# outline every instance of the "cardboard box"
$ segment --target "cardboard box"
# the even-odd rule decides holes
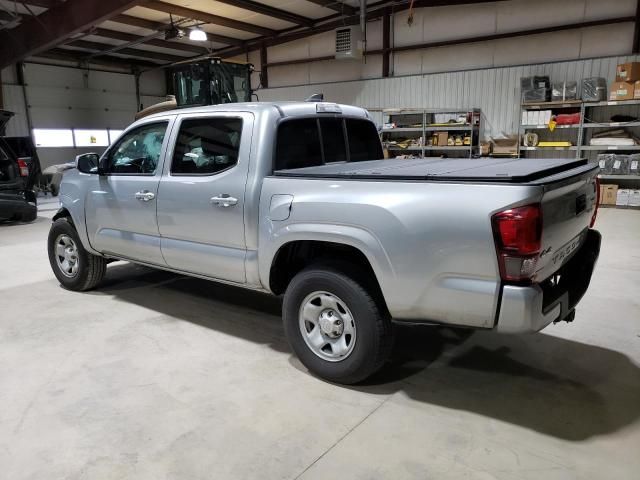
[[[517,153],[518,147],[518,137],[509,137],[511,138],[492,139],[492,153],[500,155],[512,155]]]
[[[640,99],[640,80],[634,82],[634,99]]]
[[[605,205],[616,205],[618,186],[609,184],[600,184],[600,204]]]
[[[437,145],[440,146],[445,146],[447,145],[448,137],[448,132],[436,132],[437,141]]]
[[[618,81],[613,83],[612,83],[609,97],[611,101],[626,100],[632,100],[634,97],[634,90],[635,86],[634,83],[622,81]]]
[[[635,189],[631,189],[629,194],[628,205],[631,206],[636,206],[634,207],[640,206],[640,190]]]
[[[629,201],[630,194],[630,190],[628,189],[617,189],[616,203],[614,203],[618,206],[627,206]]]
[[[640,80],[640,62],[627,62],[629,63],[619,64],[616,69],[616,81],[635,82],[636,80]]]

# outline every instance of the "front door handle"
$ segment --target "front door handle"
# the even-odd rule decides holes
[[[217,206],[224,208],[235,206],[238,202],[237,198],[232,197],[227,194],[220,194],[222,195],[212,197],[210,200],[211,203]]]
[[[153,200],[155,198],[155,194],[146,190],[142,190],[144,191],[136,192],[134,197],[138,200],[146,202]]]

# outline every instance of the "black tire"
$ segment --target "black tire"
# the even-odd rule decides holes
[[[75,228],[71,222],[65,218],[61,218],[53,222],[48,237],[48,254],[51,267],[57,279],[64,288],[75,291],[84,291],[92,289],[98,285],[105,275],[107,262],[104,258],[87,252],[83,246]],[[77,271],[74,276],[68,276],[63,273],[57,262],[55,252],[57,239],[62,235],[68,235],[73,241],[77,249],[77,260],[78,264]]]
[[[358,282],[333,267],[325,266],[311,266],[297,274],[290,283],[285,293],[283,305],[283,320],[285,332],[290,345],[300,360],[309,371],[320,377],[333,382],[344,384],[354,384],[366,379],[380,369],[388,359],[392,349],[393,341],[392,325],[386,309],[375,301],[373,295]],[[299,316],[303,301],[311,294],[318,291],[327,292],[337,297],[345,304],[352,314],[356,329],[355,343],[350,354],[340,361],[329,361],[318,356],[304,340],[299,321]]]
[[[56,184],[52,182],[49,186],[51,195],[55,197],[58,196],[59,192],[59,185]]]

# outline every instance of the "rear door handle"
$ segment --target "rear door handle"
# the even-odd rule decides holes
[[[155,194],[146,190],[142,190],[144,191],[136,192],[134,197],[138,200],[146,202],[153,200],[155,198]]]
[[[215,205],[224,208],[235,206],[238,202],[237,198],[232,197],[227,194],[220,194],[222,195],[215,196],[210,199],[210,202]]]

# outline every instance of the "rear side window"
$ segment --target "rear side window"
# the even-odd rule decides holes
[[[365,120],[351,119],[346,119],[347,136],[349,143],[349,147],[350,161],[359,161],[384,159],[384,157],[377,130],[373,123]]]
[[[222,117],[187,119],[181,123],[180,130],[174,151],[171,169],[171,174],[186,175],[210,175],[218,173],[232,167],[237,164],[239,153],[242,130],[242,119],[238,118]]]
[[[317,119],[315,118],[284,121],[278,128],[276,153],[275,170],[299,168],[322,165],[323,163]]]

